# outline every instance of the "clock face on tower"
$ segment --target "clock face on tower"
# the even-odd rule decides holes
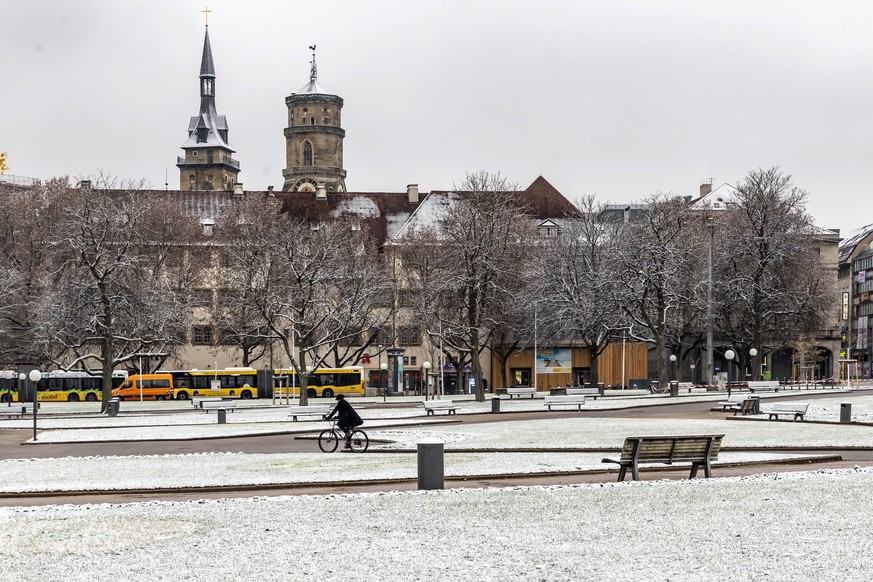
[[[317,182],[310,178],[303,178],[298,180],[293,189],[294,191],[301,192],[311,192],[316,191]]]

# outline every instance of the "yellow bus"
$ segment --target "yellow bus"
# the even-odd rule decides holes
[[[281,369],[259,371],[253,368],[227,368],[219,370],[177,370],[159,371],[153,374],[132,375],[120,386],[113,391],[113,397],[125,399],[139,399],[142,389],[142,398],[162,400],[166,398],[185,400],[198,396],[209,396],[246,399],[259,398],[271,398],[275,395],[299,396],[299,382],[293,370]],[[339,394],[364,396],[364,371],[360,365],[342,368],[320,368],[310,374],[307,393],[309,397],[330,397]],[[272,383],[268,380],[272,371]],[[261,381],[267,385],[261,386]]]
[[[331,398],[337,394],[363,396],[365,392],[365,384],[363,366],[350,366],[342,368],[321,368],[317,369],[309,375],[307,389],[308,397],[320,397]],[[299,381],[297,375],[293,370],[283,369],[274,370],[274,392],[284,396],[287,392],[292,396],[299,395]]]
[[[37,401],[98,401],[102,399],[102,376],[92,374],[82,371],[54,371],[44,373],[38,384]],[[4,378],[0,383],[0,402],[5,403],[19,401],[18,380],[8,380]],[[127,376],[127,371],[112,371],[112,383],[114,387],[124,382]],[[6,375],[4,371],[0,376]],[[25,400],[31,401],[31,397]]]

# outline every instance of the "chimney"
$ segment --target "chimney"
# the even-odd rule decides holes
[[[268,192],[271,193],[272,193],[274,188],[271,184],[271,186],[268,186],[267,189]]]
[[[324,184],[318,184],[316,191],[316,200],[327,200],[327,193],[326,188]]]
[[[409,184],[407,187],[408,202],[410,203],[417,204],[419,201],[419,192],[417,184]]]
[[[244,194],[243,183],[238,183],[238,182],[234,184],[233,191],[234,196],[241,196]]]
[[[79,184],[79,187],[84,190],[91,190],[91,180],[81,180]]]
[[[712,191],[712,183],[710,182],[708,183],[704,183],[700,185],[699,192],[700,196],[702,197],[708,194]]]

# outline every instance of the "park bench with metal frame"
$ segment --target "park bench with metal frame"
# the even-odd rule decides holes
[[[605,458],[601,461],[605,463],[617,463],[620,467],[618,477],[619,482],[623,481],[628,468],[631,468],[633,480],[639,480],[639,465],[643,463],[664,464],[671,465],[678,462],[691,462],[690,478],[695,478],[699,467],[703,466],[706,479],[711,476],[711,463],[717,459],[724,434],[713,435],[660,436],[626,437],[619,460]]]

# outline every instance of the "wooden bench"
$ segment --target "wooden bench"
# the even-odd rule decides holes
[[[749,390],[753,393],[757,391],[774,391],[778,392],[780,385],[779,381],[751,381],[747,382]]]
[[[236,401],[218,399],[220,400],[205,400],[200,403],[200,409],[204,409],[207,413],[211,410],[229,410],[233,411],[238,405]]]
[[[654,463],[671,465],[677,462],[691,462],[690,478],[695,478],[699,467],[703,466],[706,479],[711,476],[711,462],[717,459],[724,434],[714,435],[627,437],[618,460],[605,458],[601,461],[605,463],[615,463],[620,465],[618,480],[620,482],[624,480],[628,468],[631,467],[633,480],[639,480],[639,464],[644,463]]]
[[[529,395],[533,398],[536,391],[534,387],[513,387],[511,388],[507,388],[507,393],[511,399],[515,396]]]
[[[211,397],[195,396],[191,398],[192,406],[195,408],[202,409],[205,402],[220,402],[224,400],[220,397]]]
[[[733,408],[734,416],[741,414],[742,416],[760,414],[760,402],[758,398],[745,398],[738,407]]]
[[[323,419],[330,411],[330,406],[326,405],[310,405],[306,406],[291,406],[287,409],[291,418],[295,423],[299,417],[314,416]]]
[[[550,412],[553,406],[576,406],[579,411],[581,411],[581,407],[585,402],[585,395],[571,395],[545,396],[544,404]]]
[[[0,410],[0,417],[5,417],[10,418],[12,417],[21,418],[28,413],[28,407],[23,405],[18,404],[14,404],[11,406],[3,406]],[[30,407],[30,408],[32,412],[32,407]]]
[[[595,387],[570,387],[566,389],[566,396],[589,396],[595,399],[602,395],[601,388]]]
[[[724,401],[717,402],[717,406],[721,407],[721,411],[725,412],[730,411],[737,409],[746,398],[746,395],[729,395],[728,400]],[[718,410],[718,408],[714,408],[711,410]]]
[[[764,412],[769,415],[768,420],[778,419],[779,415],[793,415],[793,421],[803,420],[809,406],[809,403],[798,403],[785,402],[781,403],[775,403],[772,405]]]
[[[444,411],[448,414],[456,414],[457,406],[450,400],[443,400],[435,401],[431,400],[422,402],[427,415],[433,415],[438,411]]]

